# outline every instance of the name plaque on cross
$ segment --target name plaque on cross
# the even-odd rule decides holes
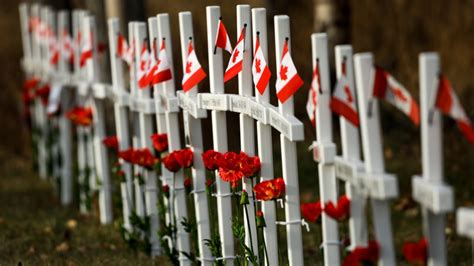
[[[422,205],[430,210],[435,213],[444,213],[453,211],[454,205],[453,192],[452,188],[446,185],[442,184],[433,184],[419,176],[414,176],[412,180],[412,194],[414,199]]]
[[[201,94],[198,94],[198,106],[199,108],[209,110],[226,111],[230,108],[227,107],[229,106],[228,101],[229,101],[227,95],[223,94],[221,94],[199,93]]]
[[[268,121],[266,113],[266,107],[263,105],[257,102],[252,98],[253,99],[248,99],[247,104],[248,104],[249,114],[252,118],[261,122],[264,124],[268,124]]]
[[[241,113],[249,115],[250,112],[249,111],[247,102],[248,98],[244,96],[238,95],[229,95],[230,103],[230,111],[238,113]]]

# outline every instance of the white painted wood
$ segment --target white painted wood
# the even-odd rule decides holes
[[[205,244],[205,239],[211,239],[208,198],[206,192],[206,173],[201,156],[203,152],[203,141],[201,120],[191,116],[187,110],[183,109],[183,117],[186,145],[190,145],[193,148],[194,156],[192,173],[193,177],[194,199],[194,204],[196,211],[196,221],[198,232],[198,238],[199,256],[203,265],[213,265],[210,249]],[[190,41],[194,43],[194,37],[191,12],[179,12],[180,43],[183,73],[185,72],[186,61],[188,52],[188,46]],[[198,91],[197,85],[185,94],[190,96],[197,95]]]
[[[443,173],[444,169],[442,153],[442,118],[439,111],[431,107],[432,99],[434,96],[436,78],[440,71],[440,62],[439,55],[435,53],[420,53],[419,58],[420,88],[420,105],[421,127],[422,151],[422,159],[423,179],[434,185],[443,185]],[[447,258],[445,233],[445,217],[444,213],[436,214],[423,207],[423,220],[424,234],[427,238],[429,245],[428,256],[428,265],[447,265]]]
[[[227,196],[230,192],[230,185],[222,180],[216,171],[216,184],[218,217],[219,231],[222,247],[222,254],[227,265],[234,265],[233,256],[234,258],[234,247],[232,231],[232,214],[231,197]],[[216,53],[214,53],[214,48],[219,18],[221,14],[219,6],[206,6],[207,33],[208,51],[209,72],[210,92],[213,94],[224,94],[223,70],[222,53],[222,49],[216,49]],[[214,150],[221,152],[227,152],[228,148],[227,135],[227,128],[226,113],[219,111],[211,111],[212,123],[212,130]]]
[[[252,72],[251,68],[252,64],[252,29],[250,5],[237,5],[236,9],[237,15],[237,27],[236,31],[237,35],[236,39],[238,39],[241,33],[242,28],[246,27],[244,43],[244,51],[242,69],[241,73],[238,74],[238,87],[239,95],[253,97],[253,89]],[[245,222],[246,241],[247,246],[252,247],[255,255],[258,255],[258,243],[255,219],[255,213],[252,195],[253,185],[250,178],[244,178],[243,187],[249,194],[249,204],[247,205],[248,219],[250,223],[250,229],[247,222]],[[242,113],[239,114],[240,126],[240,134],[241,150],[251,156],[255,156],[255,124],[252,117],[246,114]],[[245,221],[247,219],[245,211],[243,211]],[[251,235],[253,239],[249,239]]]
[[[282,171],[284,180],[286,185],[285,200],[285,213],[287,237],[288,255],[289,265],[303,265],[303,254],[301,224],[300,207],[297,159],[296,142],[292,142],[281,133],[280,138],[282,153]],[[290,18],[286,15],[279,15],[274,17],[275,33],[276,68],[275,73],[278,73],[284,44],[288,37],[288,49],[291,54]],[[294,115],[294,100],[291,96],[285,103],[279,103],[279,112],[283,115]]]
[[[173,193],[174,197],[172,204],[174,204],[175,209],[174,214],[176,218],[177,236],[177,246],[179,251],[190,253],[190,243],[189,234],[185,231],[181,221],[189,215],[187,215],[186,192],[183,184],[184,180],[183,169],[174,174],[174,182],[173,186],[175,190]],[[173,78],[162,83],[161,90],[158,90],[159,94],[163,99],[174,98],[176,97],[176,90],[174,78],[171,35],[169,19],[169,15],[165,13],[157,15],[158,34],[157,39],[159,41],[164,40],[168,58]],[[178,113],[167,110],[166,115],[166,122],[168,135],[169,151],[172,152],[181,149],[181,143],[179,131],[179,126]],[[179,254],[180,265],[190,265],[190,260],[181,253]]]
[[[19,7],[20,21],[21,33],[22,41],[23,55],[22,64],[24,69],[27,70],[27,74],[30,75],[31,66],[32,62],[31,63],[32,57],[32,42],[29,30],[29,18],[30,20],[29,11],[29,5],[26,3],[20,3]]]
[[[111,194],[111,189],[109,166],[107,148],[102,143],[103,139],[107,136],[105,126],[106,126],[104,105],[104,101],[100,99],[92,99],[92,105],[94,118],[93,121],[93,142],[97,177],[101,184],[99,188],[99,197],[100,219],[102,224],[110,224],[113,220]],[[88,81],[94,83],[100,81],[101,77],[100,69],[98,64],[97,36],[95,20],[94,16],[88,16],[83,20],[84,36],[92,38],[91,42],[93,51],[91,59],[87,61],[86,65]]]
[[[159,48],[158,35],[158,23],[156,17],[152,17],[148,19],[149,35],[150,40],[156,42],[157,48]],[[173,187],[173,173],[167,170],[162,163],[160,173],[161,171],[161,176],[159,177],[163,185],[168,185],[170,189],[170,196],[174,188]],[[155,105],[155,109],[158,110],[164,105],[164,101],[162,101],[163,85],[153,85],[153,94]],[[159,134],[167,134],[166,115],[164,112],[156,113],[156,118],[157,130]],[[164,198],[164,203],[167,209],[165,216],[166,222],[168,224],[173,224],[175,219],[171,219],[174,208],[173,204],[169,204],[168,199]]]
[[[456,212],[456,230],[458,235],[464,236],[470,238],[474,241],[474,208],[470,207],[460,207]]]
[[[130,216],[131,214],[130,205],[132,201],[130,195],[128,191],[128,184],[125,182],[121,182],[120,185],[121,197],[122,201],[123,217],[123,225],[125,230],[130,231],[131,231]]]
[[[120,26],[118,18],[112,18],[108,20],[108,26],[109,44],[112,85],[114,92],[119,95],[127,93],[124,83],[123,74],[124,76],[123,64],[120,58],[117,57],[117,43],[118,35],[120,32]],[[114,105],[116,132],[119,143],[119,150],[127,150],[130,146],[130,136],[128,122],[128,111],[127,107],[116,102]],[[127,186],[127,195],[130,202],[128,206],[128,211],[133,209],[133,201],[130,200],[133,194],[132,185],[132,168],[131,164],[120,159],[122,169],[125,174],[125,178]],[[129,215],[123,207],[123,215]]]
[[[273,154],[271,126],[260,121],[257,121],[257,135],[258,155],[261,161],[261,181],[270,180],[274,178],[273,167]],[[268,261],[266,261],[266,265],[278,265],[278,244],[276,222],[276,209],[274,201],[265,201],[261,203],[263,213],[266,220],[266,226],[264,229],[264,237],[268,255]],[[252,8],[252,30],[253,42],[252,53],[255,48],[255,43],[257,39],[257,31],[259,36],[260,46],[264,55],[268,62],[267,20],[265,8]],[[270,86],[267,86],[263,95],[255,88],[255,96],[258,103],[265,104],[269,104],[270,100]]]
[[[357,247],[367,246],[368,233],[365,209],[366,203],[366,199],[362,193],[356,188],[354,183],[346,182],[345,185],[345,190],[351,202],[349,225],[351,244],[350,248],[351,250]],[[341,131],[342,157],[345,160],[350,163],[362,164],[361,157],[359,128],[354,125],[343,117],[340,115],[339,120]],[[338,79],[342,74],[342,65],[345,57],[346,59],[346,77],[350,86],[353,88],[357,99],[357,92],[355,88],[355,84],[352,58],[353,54],[351,45],[339,45],[335,47],[337,77]]]
[[[150,219],[150,233],[149,237],[151,245],[151,256],[154,257],[161,254],[161,248],[157,233],[159,229],[159,225],[157,205],[157,187],[156,174],[154,170],[150,170],[144,169],[145,189],[145,204],[146,214]],[[154,149],[152,144],[151,137],[153,131],[154,115],[152,114],[139,113],[141,148],[148,148],[151,152]],[[142,43],[147,37],[147,30],[146,23],[142,22],[139,22],[134,25],[134,36],[136,36],[136,40]],[[139,98],[144,99],[151,99],[151,89],[148,88],[139,92]]]
[[[362,136],[364,158],[366,171],[370,175],[384,174],[384,157],[382,146],[378,100],[372,97],[373,83],[373,74],[372,76],[373,62],[372,56],[369,52],[362,54],[356,54],[354,60],[356,67],[356,76],[360,123]],[[377,199],[371,198],[372,209],[372,214],[376,238],[380,246],[380,252],[379,265],[395,265],[395,253],[393,241],[390,211],[390,202],[385,199]],[[372,101],[372,107],[369,106],[369,101]],[[369,117],[369,108],[371,109]]]
[[[318,62],[319,66],[320,81],[321,87],[317,97],[318,97],[316,109],[316,122],[317,142],[319,146],[334,146],[332,132],[332,116],[329,105],[331,97],[329,65],[328,58],[327,33],[312,34],[312,56],[313,70]],[[338,227],[337,221],[329,217],[326,213],[322,213],[323,242],[324,260],[324,265],[340,265],[340,253]],[[333,162],[319,162],[318,167],[319,175],[320,199],[323,205],[328,201],[337,202],[338,194],[337,188],[338,186],[335,174],[335,167]],[[325,152],[322,148],[318,153]],[[325,154],[320,155],[325,157]],[[351,237],[351,242],[354,240]]]

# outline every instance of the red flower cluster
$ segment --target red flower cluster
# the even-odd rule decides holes
[[[323,211],[322,206],[320,201],[316,201],[318,202],[306,203],[301,204],[300,208],[302,216],[308,221],[314,223],[319,220],[320,217]]]
[[[202,154],[202,158],[204,165],[205,166],[207,170],[213,171],[218,169],[219,168],[219,164],[223,158],[223,155],[219,152],[212,150],[208,150]]]
[[[119,144],[117,136],[110,136],[103,139],[102,142],[107,148],[111,149],[116,152],[119,150]]]
[[[67,112],[66,116],[69,120],[77,126],[87,126],[91,125],[93,117],[92,109],[88,107],[81,107],[77,106],[79,107],[75,107],[68,112]]]
[[[253,189],[257,200],[261,200],[266,201],[278,199],[282,197],[285,191],[285,184],[283,178],[279,177],[279,178],[261,182],[259,184],[255,185]]]
[[[120,151],[118,154],[119,158],[120,158],[129,163],[144,167],[148,169],[152,169],[159,160],[159,159],[153,156],[153,155],[148,148],[139,149],[135,149],[131,148],[124,151]]]
[[[165,151],[168,150],[168,141],[167,134],[165,133],[163,134],[155,134],[151,135],[152,144],[156,151],[160,153]]]
[[[380,247],[376,241],[369,241],[368,246],[366,247],[357,247],[351,252],[346,256],[341,266],[356,266],[361,265],[359,266],[366,265],[376,265],[380,255]]]
[[[176,172],[180,170],[182,168],[187,168],[192,166],[193,164],[193,151],[189,148],[185,148],[187,149],[178,150],[174,151],[162,159],[165,166],[168,170],[172,172]]]
[[[23,102],[25,106],[26,107],[30,105],[33,101],[35,97],[35,91],[36,87],[40,84],[40,80],[37,78],[32,78],[30,79],[25,81],[23,85],[23,89],[22,96]]]
[[[427,239],[423,238],[417,242],[406,242],[404,243],[402,248],[402,252],[406,261],[411,264],[416,265],[427,265],[428,245]]]
[[[50,91],[51,89],[49,84],[47,84],[41,87],[36,90],[35,95],[40,98],[43,104],[43,105],[47,105],[49,97]]]
[[[330,201],[325,204],[324,208],[324,212],[329,216],[338,221],[342,221],[347,220],[350,214],[350,201],[349,199],[345,194],[338,199],[337,207]]]

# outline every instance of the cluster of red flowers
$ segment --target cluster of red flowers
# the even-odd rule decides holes
[[[407,242],[403,244],[402,250],[405,260],[411,264],[418,265],[426,265],[427,261],[428,249],[428,244],[427,239],[423,238],[416,242]]]
[[[155,150],[160,153],[168,150],[168,138],[166,133],[162,134],[153,134],[151,137],[152,143]]]
[[[345,194],[338,199],[337,205],[334,205],[331,201],[327,202],[323,208],[320,201],[315,202],[311,203],[305,203],[301,204],[300,208],[302,214],[305,219],[311,222],[317,222],[323,211],[329,216],[338,221],[343,221],[349,218],[350,212],[350,200]]]
[[[121,150],[118,154],[119,158],[120,158],[129,163],[144,167],[148,169],[153,169],[153,168],[159,161],[159,159],[153,156],[153,155],[148,148],[137,149],[129,148],[129,149],[122,151]]]
[[[73,123],[77,126],[87,126],[91,125],[93,118],[93,116],[92,109],[88,107],[81,107],[77,106],[72,109],[66,113],[66,117]]]
[[[187,168],[192,166],[193,164],[193,151],[189,148],[184,148],[186,149],[177,150],[172,152],[165,157],[163,159],[163,163],[168,170],[172,172],[176,172],[180,170],[182,168]]]
[[[36,97],[40,98],[43,104],[43,105],[47,105],[48,103],[49,96],[51,89],[49,84],[47,84],[37,89],[35,92]]]
[[[235,188],[237,184],[244,176],[249,178],[254,177],[259,173],[261,166],[260,159],[256,156],[249,156],[243,152],[238,153],[232,152],[227,152],[223,154],[213,150],[209,150],[202,154],[202,158],[206,169],[213,171],[217,169],[222,180],[226,182],[230,182],[233,188]]]
[[[376,265],[380,255],[380,249],[379,244],[375,241],[369,241],[368,246],[366,247],[357,247],[351,252],[346,256],[341,266],[345,266],[368,265]]]
[[[39,85],[40,81],[38,78],[32,78],[30,79],[25,81],[23,85],[23,95],[22,95],[24,106],[25,104],[25,108],[30,105],[33,101],[35,97],[35,90],[38,85]]]
[[[283,197],[286,187],[283,178],[279,177],[280,178],[277,178],[261,182],[260,183],[255,185],[253,189],[254,190],[256,199],[264,201],[275,200]]]
[[[103,139],[102,142],[106,147],[116,152],[118,152],[119,148],[119,144],[117,136],[113,135],[115,136],[110,136]]]

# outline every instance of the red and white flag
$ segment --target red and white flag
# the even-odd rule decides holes
[[[214,54],[217,47],[221,48],[229,52],[230,53],[232,53],[232,49],[231,42],[224,24],[223,23],[221,18],[219,18],[218,29],[217,29],[215,45]]]
[[[127,41],[123,35],[122,34],[118,34],[117,43],[117,53],[118,57],[125,61],[128,65],[131,65],[133,61],[134,52],[133,41],[131,46],[128,45]]]
[[[315,69],[314,68],[311,86],[308,93],[308,97],[306,107],[307,113],[313,126],[315,126],[315,124],[317,101],[318,94],[321,89],[320,75],[319,70],[319,63],[317,63]]]
[[[161,45],[160,52],[159,50],[158,58],[152,67],[149,74],[151,81],[153,85],[156,84],[170,80],[172,77],[171,69],[170,65],[168,61],[168,57],[166,52],[165,39],[163,39]],[[155,61],[155,58],[153,58],[153,61]]]
[[[68,32],[67,30],[64,30],[61,37],[62,39],[62,47],[63,45],[62,53],[62,57],[67,59],[71,63],[73,63],[74,57],[74,43],[71,36]]]
[[[420,118],[419,117],[419,108],[417,103],[413,97],[410,94],[406,88],[402,85],[391,75],[386,71],[376,66],[373,71],[373,96],[382,99],[384,99],[396,107],[408,116],[412,121],[415,125],[419,125]]]
[[[233,51],[232,52],[229,62],[224,75],[224,82],[226,82],[230,80],[242,71],[243,59],[243,55],[245,51],[245,37],[246,27],[245,25],[241,31],[238,41]]]
[[[359,126],[359,121],[354,88],[351,87],[348,81],[346,73],[346,64],[347,63],[343,62],[342,67],[342,73],[341,77],[337,81],[336,86],[331,99],[330,103],[330,107],[332,111],[343,117],[357,127]]]
[[[186,62],[185,70],[183,76],[182,85],[184,92],[188,92],[189,90],[193,88],[205,78],[206,74],[199,62],[192,44],[192,40],[190,40],[188,46],[188,52]]]
[[[143,41],[142,48],[140,54],[137,70],[138,85],[140,89],[144,89],[148,87],[150,85],[149,70],[150,72],[151,61],[150,54],[148,48],[148,43],[145,39],[145,41]]]
[[[443,113],[449,116],[456,121],[459,129],[467,139],[470,143],[474,144],[474,128],[470,120],[466,114],[454,91],[450,82],[447,78],[440,74],[438,81],[438,85],[436,91],[436,96],[434,102],[434,107],[441,111]]]
[[[304,83],[298,74],[295,66],[292,60],[290,53],[289,53],[287,41],[285,41],[283,49],[279,72],[278,73],[276,85],[277,96],[280,102],[283,103],[295,93]]]
[[[52,66],[56,66],[58,64],[60,57],[60,50],[59,44],[56,40],[56,38],[51,38],[53,39],[50,39],[49,49],[50,55],[50,63]]]
[[[256,87],[260,94],[263,95],[271,77],[271,73],[266,61],[262,50],[260,45],[259,36],[257,32],[257,38],[256,40],[254,57],[252,67],[253,80]]]
[[[84,42],[81,46],[80,62],[80,66],[81,68],[84,67],[87,61],[92,58],[93,51],[92,40],[92,36],[84,37],[85,36],[81,36],[85,38],[79,38]]]

